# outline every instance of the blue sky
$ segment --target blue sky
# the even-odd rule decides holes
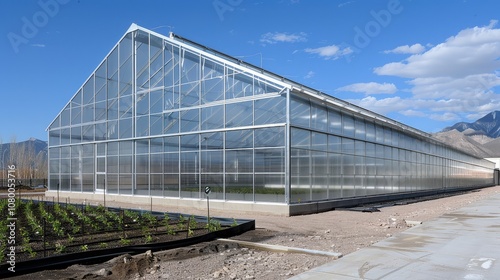
[[[399,0],[363,1],[273,0],[259,1],[237,0],[176,1],[147,0],[143,1],[49,0],[30,1],[6,0],[0,2],[0,60],[0,138],[4,143],[13,140],[22,141],[32,137],[47,140],[45,129],[121,37],[132,22],[165,35],[171,31],[179,35],[266,69],[280,75],[363,107],[427,132],[436,132],[459,121],[473,121],[494,110],[500,109],[500,1],[425,1]]]

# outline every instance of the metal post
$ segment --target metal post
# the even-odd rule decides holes
[[[104,181],[103,183],[104,193],[103,191],[104,195],[104,208],[106,208],[106,184],[105,179],[102,180]]]

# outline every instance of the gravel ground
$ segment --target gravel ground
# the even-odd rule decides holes
[[[133,256],[122,256],[103,264],[88,266],[76,265],[62,271],[48,271],[17,277],[10,279],[195,279],[286,279],[318,266],[335,260],[335,257],[311,254],[271,251],[218,240],[184,248]],[[380,212],[366,212],[339,210],[316,214],[290,217],[283,217],[246,213],[230,213],[238,218],[256,219],[256,229],[231,239],[338,253],[345,255],[382,240],[407,229],[407,222],[415,221],[424,222],[500,192],[500,185],[454,196],[404,205],[379,208]],[[213,215],[228,216],[223,213],[214,211]]]

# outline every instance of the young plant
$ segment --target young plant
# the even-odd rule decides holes
[[[82,251],[87,251],[89,249],[87,244],[83,245],[80,246],[80,247]]]
[[[58,241],[55,245],[55,252],[59,254],[63,253],[66,247],[66,246],[59,242]]]

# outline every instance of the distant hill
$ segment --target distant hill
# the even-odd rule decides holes
[[[500,157],[500,111],[494,111],[472,123],[464,122],[460,122],[444,129],[440,132],[433,134],[434,137],[452,146],[465,151],[482,158],[491,157]]]
[[[460,132],[464,132],[469,135],[483,135],[487,136],[491,138],[498,138],[500,135],[500,111],[494,111],[472,123],[462,122],[457,123],[450,127],[445,128],[441,132],[451,131],[452,130],[456,130]]]
[[[19,154],[21,150],[26,152],[33,151],[34,157],[40,156],[43,160],[47,158],[47,153],[48,145],[47,141],[40,140],[35,138],[31,138],[25,141],[12,143],[4,143],[0,145],[0,169],[4,169],[4,164],[7,164],[11,157],[11,150],[15,151]]]

